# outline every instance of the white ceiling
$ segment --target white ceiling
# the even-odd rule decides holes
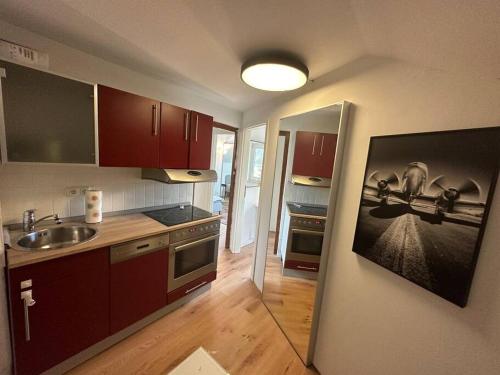
[[[239,80],[240,67],[245,58],[263,50],[284,50],[298,55],[308,65],[312,80],[346,65],[365,55],[384,56],[434,68],[472,73],[495,79],[500,76],[500,0],[421,0],[412,2],[396,0],[175,0],[166,1],[108,0],[3,0],[0,4],[0,17],[6,21],[105,59],[150,75],[178,83],[196,91],[212,100],[235,109],[244,110],[270,100],[280,94],[263,92],[250,88]]]

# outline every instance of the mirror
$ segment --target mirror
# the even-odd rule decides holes
[[[262,298],[264,303],[306,366],[311,363],[311,345],[313,333],[313,314],[318,307],[315,300],[318,286],[318,278],[321,262],[325,262],[323,241],[333,174],[335,162],[339,160],[337,152],[341,151],[339,134],[341,115],[344,107],[343,103],[285,118],[280,120],[269,231]]]

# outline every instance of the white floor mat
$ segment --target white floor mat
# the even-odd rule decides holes
[[[200,347],[190,355],[181,363],[173,370],[168,375],[230,375],[223,367],[218,364],[215,360],[203,347]]]

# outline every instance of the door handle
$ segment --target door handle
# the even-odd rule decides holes
[[[325,232],[321,231],[308,230],[300,229],[293,228],[291,229],[292,233],[305,234],[309,234],[319,236],[323,236]]]
[[[174,253],[185,250],[185,249],[193,247],[198,245],[201,244],[215,240],[219,238],[219,234],[215,235],[214,235],[191,242],[190,243],[178,246],[172,246],[176,249],[174,249]]]
[[[315,153],[316,139],[316,137],[317,137],[315,134],[313,142],[312,155],[316,154]]]
[[[185,112],[185,119],[184,123],[185,127],[185,140],[187,143],[188,139],[188,131],[189,123],[188,124],[189,117],[189,113],[187,112]]]
[[[322,156],[323,152],[324,138],[324,134],[322,137],[320,151],[320,156]]]
[[[185,293],[186,294],[188,294],[193,291],[197,289],[206,284],[207,284],[207,281],[204,281],[199,284],[191,288],[186,290]]]
[[[195,136],[195,142],[198,142],[198,130],[199,120],[199,116],[200,115],[196,114],[196,121]]]
[[[158,120],[157,105],[155,104],[152,105],[153,113],[153,135],[156,136],[158,135]]]
[[[298,265],[296,266],[298,269],[311,270],[315,271],[318,269],[315,267],[310,267]]]
[[[33,306],[36,302],[32,297],[32,290],[21,291],[21,298],[23,301],[24,309],[24,313],[25,335],[25,339],[28,343],[30,340],[30,333],[29,312],[29,307]]]

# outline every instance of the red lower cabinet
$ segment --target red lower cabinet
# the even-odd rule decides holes
[[[11,320],[15,350],[14,367],[16,374],[38,374],[50,368],[108,336],[109,330],[109,248],[100,249],[20,267],[9,270],[9,280],[11,307]],[[21,297],[21,291],[31,291],[34,305],[25,308],[25,304]],[[21,281],[25,284],[30,279],[33,286],[21,289]]]
[[[168,302],[169,304],[187,295],[204,286],[208,284],[216,279],[216,270],[207,274],[184,285],[183,286],[168,293]]]
[[[168,249],[163,249],[120,262],[111,265],[110,286],[110,328],[112,334],[121,330],[161,308],[167,304],[167,281],[168,259]]]

